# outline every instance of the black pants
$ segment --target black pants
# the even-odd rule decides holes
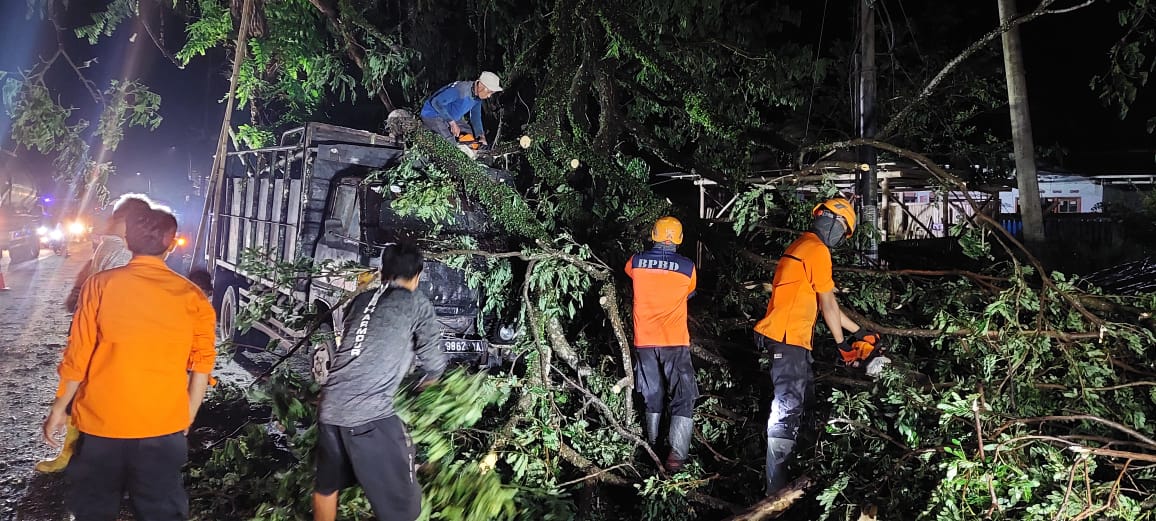
[[[663,413],[666,395],[670,395],[670,410],[672,416],[692,417],[694,404],[699,394],[689,347],[634,348],[636,390],[643,395],[647,413]]]
[[[756,341],[771,357],[770,374],[774,388],[774,395],[768,420],[767,433],[768,438],[795,440],[802,422],[802,418],[814,395],[814,379],[812,369],[813,358],[810,350],[800,347],[772,340],[760,334],[755,334]]]
[[[315,492],[327,495],[360,483],[378,521],[414,521],[421,513],[421,490],[415,476],[414,453],[412,443],[400,419],[396,415],[354,427],[342,427],[319,423],[319,433]]]
[[[99,437],[81,433],[73,456],[64,474],[69,484],[65,504],[77,521],[113,521],[117,519],[125,491],[129,494],[136,521],[182,521],[188,518],[188,498],[183,486],[181,470],[187,459],[187,440],[182,432],[164,436],[136,439],[120,439]]]

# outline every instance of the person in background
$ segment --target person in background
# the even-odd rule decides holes
[[[92,257],[79,272],[65,301],[65,307],[69,313],[75,312],[82,286],[93,274],[128,264],[132,257],[132,253],[128,248],[124,239],[127,219],[152,208],[150,201],[146,196],[139,194],[125,194],[118,199],[114,206],[107,228],[107,233],[103,236]],[[36,471],[44,473],[55,473],[64,470],[70,461],[79,432],[70,424],[60,452],[55,458],[40,461],[34,467]]]
[[[394,397],[416,358],[424,375],[417,388],[423,390],[439,378],[447,366],[439,345],[442,329],[429,300],[417,289],[423,265],[423,256],[416,246],[407,243],[384,247],[381,258],[381,280],[386,282],[376,290],[363,292],[351,302],[341,343],[329,357],[328,371],[319,378],[323,380],[319,410],[317,460],[313,507],[314,521],[332,521],[336,519],[339,490],[358,484],[362,487],[378,521],[414,521],[421,513],[421,490],[415,475],[414,448],[402,422],[394,411]]]
[[[187,278],[203,291],[207,299],[212,300],[213,290],[212,277],[208,269],[201,267],[197,267],[190,270],[187,276]]]
[[[653,226],[651,236],[654,247],[631,257],[624,270],[633,280],[633,309],[635,372],[635,384],[646,405],[645,428],[648,440],[653,447],[657,441],[662,414],[666,408],[665,397],[670,396],[670,420],[668,438],[671,449],[665,463],[666,471],[675,473],[681,470],[687,458],[693,429],[692,416],[698,389],[690,352],[690,339],[687,322],[687,301],[695,292],[697,280],[696,265],[689,259],[675,252],[683,240],[682,224],[674,217],[661,217]]]
[[[133,256],[128,265],[94,274],[83,284],[64,355],[58,369],[60,380],[56,397],[42,428],[45,442],[56,448],[68,422],[67,406],[72,402],[72,419],[80,434],[66,476],[68,483],[65,504],[77,521],[116,521],[126,492],[131,500],[136,520],[183,520],[188,518],[188,502],[180,472],[187,459],[187,433],[200,408],[215,361],[215,318],[212,306],[196,286],[164,265],[164,257],[173,247],[177,223],[172,214],[156,208],[135,213],[127,219],[125,240]]]
[[[65,302],[65,307],[70,313],[75,311],[81,287],[88,277],[105,270],[126,265],[133,257],[125,242],[126,220],[135,213],[152,209],[152,204],[149,198],[142,194],[124,194],[114,204],[110,219],[91,258],[77,275],[69,295]]]

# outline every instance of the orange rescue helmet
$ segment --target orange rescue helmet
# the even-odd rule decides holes
[[[850,237],[854,232],[856,224],[856,215],[852,204],[845,198],[837,197],[839,198],[833,198],[816,205],[812,212],[812,216],[818,216],[825,210],[843,218],[846,224],[845,229],[845,237]]]
[[[656,243],[671,242],[676,245],[680,245],[683,241],[683,230],[681,222],[673,216],[666,216],[658,219],[654,224],[651,235],[651,239]]]

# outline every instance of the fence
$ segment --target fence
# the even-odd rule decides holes
[[[1085,246],[1111,246],[1121,242],[1120,224],[1110,216],[1100,213],[1051,213],[1044,216],[1045,235],[1050,240],[1061,240]],[[1021,240],[1023,239],[1023,224],[1019,214],[999,214],[997,219],[1004,228]]]

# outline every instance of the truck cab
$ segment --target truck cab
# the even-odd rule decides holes
[[[238,344],[237,356],[255,358],[288,348],[308,333],[301,321],[284,321],[279,317],[332,314],[322,325],[339,337],[344,319],[343,298],[356,288],[356,282],[340,275],[299,277],[289,284],[275,284],[242,268],[244,251],[262,249],[272,262],[291,263],[312,260],[314,265],[379,267],[381,246],[396,241],[429,236],[432,224],[393,211],[390,203],[399,189],[372,173],[398,164],[405,150],[402,144],[390,136],[311,122],[282,136],[278,146],[229,153],[222,184],[210,204],[212,229],[207,253],[214,273],[213,302],[218,314],[218,337]],[[427,258],[420,285],[443,326],[442,350],[453,360],[464,365],[490,366],[499,364],[512,342],[512,329],[487,319],[487,332],[478,329],[482,295],[468,286],[464,272]],[[483,212],[470,205],[462,193],[455,218],[439,227],[439,233],[470,236],[487,245],[502,241]],[[271,313],[253,322],[251,331],[241,332],[237,326],[240,310],[257,299],[274,299]],[[509,183],[509,173],[492,169],[489,174],[496,180]],[[313,347],[317,350],[332,349],[335,341]],[[324,368],[313,367],[315,375]]]

